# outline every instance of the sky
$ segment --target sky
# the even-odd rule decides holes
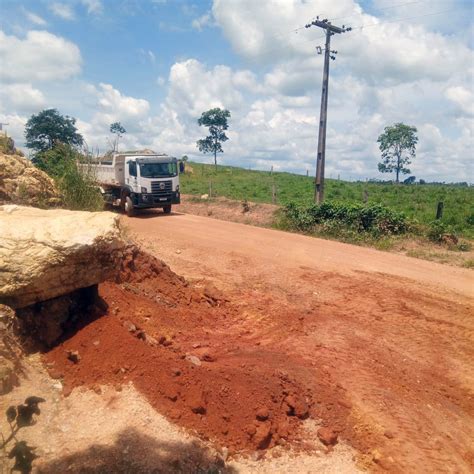
[[[323,59],[315,47],[325,45],[322,29],[304,27],[318,16],[330,19],[334,25],[353,27],[351,32],[333,36],[331,49],[337,50],[336,61],[331,61],[326,161],[326,176],[350,180],[373,178],[388,179],[376,169],[380,158],[377,139],[386,126],[401,122],[417,127],[419,141],[410,174],[429,181],[473,181],[474,109],[474,1],[464,0],[155,0],[0,0],[0,121],[19,147],[24,146],[24,126],[29,117],[48,107],[77,119],[76,124],[90,151],[104,153],[111,145],[110,123],[120,121],[127,131],[120,144],[122,149],[148,148],[174,156],[188,155],[191,160],[211,163],[213,158],[198,151],[195,142],[207,132],[196,123],[202,112],[214,107],[227,108],[231,113],[228,135],[219,163],[255,169],[287,171],[314,174],[317,144]]]

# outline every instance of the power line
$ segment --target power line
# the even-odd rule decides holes
[[[413,1],[395,4],[385,7],[377,8],[377,11],[382,11],[395,8],[416,4],[422,3],[433,2],[433,0],[413,0]],[[329,21],[339,20],[342,19],[351,18],[355,16],[359,16],[366,15],[375,16],[375,15],[368,13],[364,11],[359,12],[348,15],[336,17],[328,18]],[[306,26],[301,26],[277,36],[282,36],[286,34],[290,34],[306,28]]]
[[[415,0],[403,3],[395,4],[386,7],[378,8],[377,11],[381,11],[413,4],[432,2],[434,0]],[[307,25],[303,25],[277,34],[271,35],[269,39],[275,39],[284,37],[305,29]],[[329,18],[329,21],[332,21],[340,19],[350,18],[356,16],[360,16],[365,14],[370,15],[369,13],[364,12],[361,12],[339,17]],[[312,41],[319,38],[315,38],[306,41]],[[273,51],[279,48],[275,48],[269,51]],[[311,20],[312,21],[316,19],[314,16]],[[325,38],[324,34],[321,38]]]
[[[379,26],[391,23],[403,22],[435,15],[440,15],[444,13],[448,13],[452,12],[452,9],[430,13],[426,13],[422,15],[418,15],[410,17],[401,18],[397,18],[393,20],[382,21],[378,22],[365,24],[353,27],[352,30],[355,33],[359,33],[366,28],[371,28],[375,26]],[[273,48],[261,51],[261,56],[277,51],[281,51],[283,49],[290,49],[288,48],[282,48],[281,45]],[[296,43],[301,44],[311,42],[326,37],[324,35],[314,38],[306,39],[302,41],[299,41]],[[299,30],[307,26],[303,26],[296,29]],[[404,4],[400,4],[397,6],[406,5]],[[339,17],[342,18],[349,18],[347,17]],[[415,3],[414,1],[409,3]],[[354,31],[359,30],[361,31]]]
[[[414,0],[412,1],[403,3],[395,4],[388,6],[375,9],[378,11],[383,11],[410,5],[422,3],[426,3],[428,2],[432,4],[433,0]],[[343,16],[341,17],[329,18],[330,21],[338,20],[348,18],[350,18],[354,16],[360,16],[365,15],[376,16],[372,14],[365,12],[359,12],[352,15]]]
[[[389,20],[381,22],[377,22],[369,24],[365,24],[351,28],[354,30],[360,29],[360,30],[385,24],[398,22],[401,21],[407,21],[420,18],[437,15],[445,13],[452,13],[452,9],[448,9],[450,10],[445,10],[426,14],[409,17],[404,18],[400,18],[393,20]]]

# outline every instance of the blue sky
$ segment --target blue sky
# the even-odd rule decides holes
[[[30,115],[44,108],[57,107],[62,113],[74,116],[90,148],[101,152],[107,150],[110,121],[120,120],[127,130],[123,145],[129,147],[148,147],[175,155],[186,154],[199,161],[211,161],[196,150],[195,142],[203,133],[195,122],[202,111],[215,106],[228,107],[232,114],[229,136],[221,162],[260,169],[274,169],[313,173],[323,58],[314,51],[322,43],[321,30],[300,28],[319,13],[356,28],[350,34],[333,37],[333,47],[339,51],[337,61],[331,63],[327,165],[328,174],[349,179],[382,177],[377,171],[378,152],[376,140],[383,127],[402,120],[418,127],[420,141],[412,172],[419,177],[447,181],[472,180],[473,110],[473,3],[463,0],[412,1],[408,0],[229,0],[196,1],[174,0],[1,0],[0,73],[0,121],[10,123],[8,130],[21,146],[24,124]]]

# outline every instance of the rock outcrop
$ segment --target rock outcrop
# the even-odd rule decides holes
[[[21,308],[69,293],[81,288],[86,288],[97,284],[112,276],[125,246],[120,234],[118,215],[108,212],[96,213],[55,209],[48,210],[10,205],[0,206],[0,303],[16,308]]]
[[[0,153],[0,204],[6,204],[10,203],[46,207],[56,205],[60,203],[60,195],[55,186],[54,182],[48,175],[31,164],[29,160],[17,154],[10,154]]]

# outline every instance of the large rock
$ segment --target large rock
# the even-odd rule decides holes
[[[48,210],[10,205],[0,206],[0,303],[6,304],[14,308],[20,308],[66,294],[78,289],[92,286],[112,276],[125,247],[120,234],[118,216],[109,212],[96,213],[55,209]]]
[[[31,164],[31,162],[25,158],[16,154],[8,154],[0,153],[0,204],[14,203],[32,206],[40,206],[44,207],[56,205],[60,202],[60,196],[55,186],[54,182],[48,175]]]

